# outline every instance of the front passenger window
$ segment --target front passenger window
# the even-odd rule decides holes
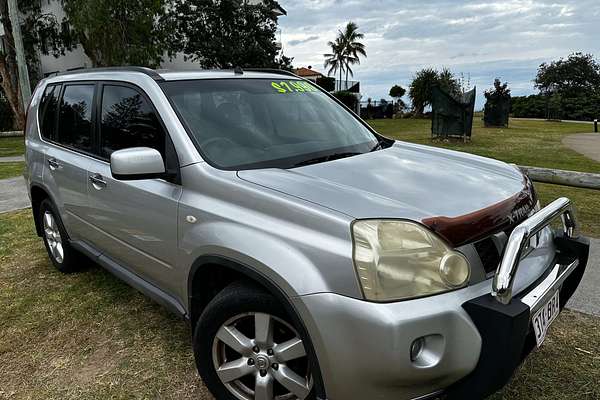
[[[108,159],[111,153],[117,150],[133,147],[149,147],[158,150],[165,159],[165,133],[153,109],[143,96],[136,90],[129,87],[113,85],[105,85],[103,89],[102,100],[101,125],[101,157]]]

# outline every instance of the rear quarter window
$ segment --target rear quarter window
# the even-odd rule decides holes
[[[59,97],[61,85],[48,85],[45,89],[38,111],[38,119],[40,126],[40,132],[43,138],[50,140],[55,140],[55,136],[57,116]]]

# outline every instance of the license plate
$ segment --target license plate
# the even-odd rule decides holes
[[[535,313],[532,319],[532,322],[536,337],[537,346],[540,347],[544,341],[549,327],[559,314],[560,310],[559,292],[557,291],[547,303]]]

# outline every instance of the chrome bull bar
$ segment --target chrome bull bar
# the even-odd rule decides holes
[[[571,202],[568,198],[560,197],[518,225],[512,232],[508,240],[503,257],[494,277],[492,285],[492,294],[501,304],[509,304],[513,296],[512,290],[519,263],[524,249],[526,249],[530,239],[551,223],[554,219],[560,216],[562,220],[564,233],[566,237],[573,238],[576,234],[577,223],[575,219]]]

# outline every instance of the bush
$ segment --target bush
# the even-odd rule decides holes
[[[335,78],[331,77],[320,77],[316,79],[316,84],[318,85],[325,90],[329,92],[333,92],[335,89]]]
[[[567,97],[536,95],[513,97],[511,105],[511,112],[513,117],[532,118],[544,118],[574,120],[585,120],[589,121],[600,117],[600,92],[589,96]]]
[[[357,107],[358,100],[355,94],[345,91],[341,91],[339,92],[335,92],[333,95],[345,105],[354,111],[358,108]]]

